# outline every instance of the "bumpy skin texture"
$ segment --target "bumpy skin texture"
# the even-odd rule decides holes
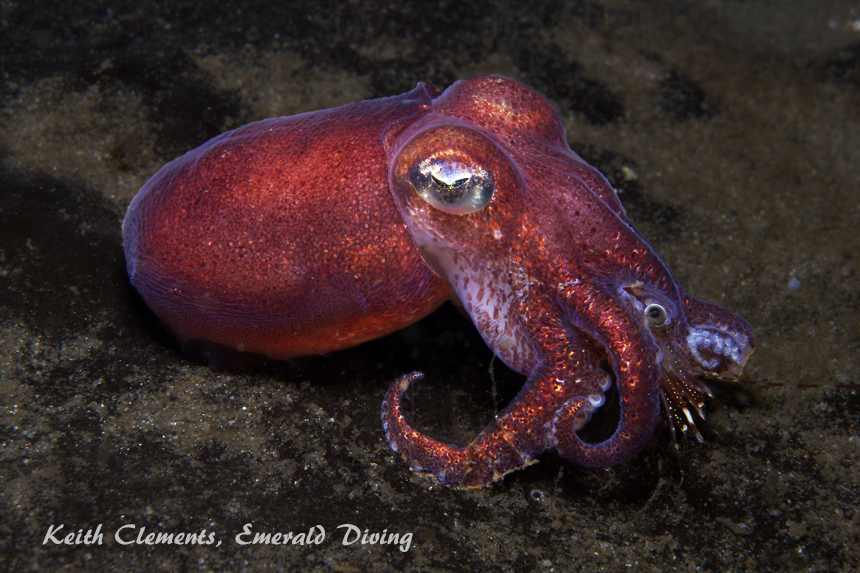
[[[620,463],[638,452],[653,434],[661,407],[684,429],[697,434],[689,408],[699,413],[708,389],[697,377],[736,380],[755,345],[752,330],[742,318],[685,294],[652,248],[633,229],[615,193],[603,176],[571,151],[558,113],[542,96],[518,82],[493,75],[457,82],[442,93],[425,83],[406,94],[325,111],[256,123],[223,135],[166,166],[139,192],[124,222],[124,242],[131,281],[158,316],[183,340],[204,340],[281,359],[349,347],[412,324],[450,297],[463,306],[496,356],[528,379],[516,399],[471,443],[462,447],[436,441],[411,426],[402,413],[401,395],[421,374],[408,374],[390,385],[381,416],[389,443],[420,471],[427,471],[443,482],[463,486],[484,486],[529,463],[536,454],[553,447],[563,456],[588,467]],[[607,438],[590,444],[577,434],[615,387],[618,422]]]

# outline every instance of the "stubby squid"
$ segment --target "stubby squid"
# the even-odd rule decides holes
[[[614,190],[602,175],[569,149],[560,116],[548,101],[525,85],[499,76],[481,76],[457,82],[443,92],[424,82],[408,93],[295,116],[257,122],[225,133],[163,167],[134,198],[123,224],[123,240],[131,282],[152,309],[182,341],[202,340],[279,359],[331,352],[383,336],[416,322],[450,299],[463,307],[496,357],[528,379],[515,399],[468,445],[461,447],[434,440],[411,426],[402,413],[401,395],[421,374],[404,375],[390,386],[383,403],[382,424],[391,447],[411,462],[415,470],[429,472],[442,482],[464,486],[484,486],[527,464],[548,448],[583,466],[605,466],[628,460],[649,441],[658,422],[661,407],[698,437],[690,410],[700,412],[708,388],[698,377],[736,381],[755,345],[751,326],[730,311],[686,295],[656,253],[633,228]],[[578,435],[613,385],[618,397],[618,423],[610,437],[588,444]]]

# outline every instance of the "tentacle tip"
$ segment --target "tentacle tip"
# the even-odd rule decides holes
[[[396,380],[395,380],[394,384],[398,385],[400,390],[403,391],[407,390],[411,384],[420,380],[424,377],[422,372],[415,371],[408,374],[402,376]]]

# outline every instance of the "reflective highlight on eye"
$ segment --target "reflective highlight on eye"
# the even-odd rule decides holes
[[[461,162],[442,158],[432,158],[423,160],[411,170],[409,176],[410,182],[421,197],[434,207],[447,213],[458,214],[466,214],[478,211],[491,201],[494,190],[494,182],[489,173],[481,168],[467,165]]]

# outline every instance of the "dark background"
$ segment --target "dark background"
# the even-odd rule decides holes
[[[851,1],[413,2],[406,4],[291,2],[2,2],[0,21],[0,439],[0,561],[10,570],[570,571],[788,570],[849,572],[860,559],[858,396],[860,149],[860,15]],[[645,450],[625,465],[585,470],[546,452],[538,463],[482,490],[459,490],[430,483],[387,447],[378,417],[389,381],[416,368],[428,375],[413,395],[414,417],[423,428],[450,441],[467,442],[523,384],[497,362],[495,393],[488,372],[491,355],[470,324],[449,306],[400,334],[294,367],[280,362],[215,372],[183,354],[127,284],[120,238],[121,218],[135,192],[161,165],[227,129],[255,120],[401,93],[423,79],[442,87],[477,73],[502,73],[533,85],[561,109],[572,148],[609,176],[638,229],[652,242],[689,292],[737,311],[752,323],[760,343],[744,374],[754,383],[718,386],[702,428],[705,444],[683,439],[674,448],[664,423]],[[214,546],[119,546],[112,533],[125,523],[161,532],[215,532],[222,545]],[[330,536],[321,546],[239,546],[232,540],[248,522],[258,531],[300,532],[321,524]],[[404,553],[391,546],[341,545],[337,525],[414,534],[413,547]],[[42,546],[47,527],[61,524],[66,533],[103,524],[104,546]]]

